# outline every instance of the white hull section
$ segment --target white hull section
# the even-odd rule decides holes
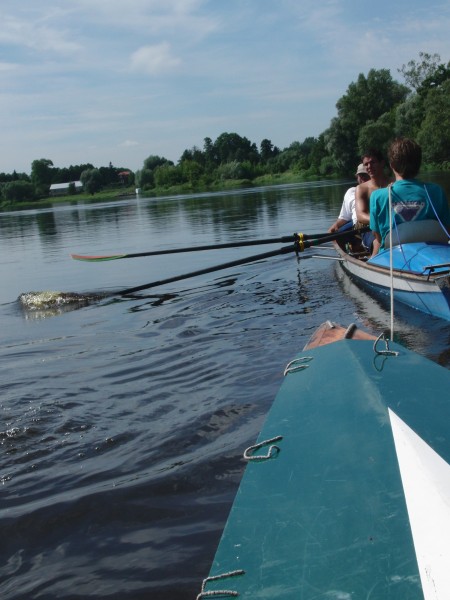
[[[380,272],[380,270],[374,269],[370,269],[364,262],[360,265],[347,261],[345,264],[345,269],[355,276],[375,286],[390,289],[391,283],[390,275],[389,271]],[[433,281],[420,280],[417,278],[409,278],[405,275],[397,276],[394,271],[393,283],[394,291],[401,291],[413,293],[441,293],[439,286]]]
[[[447,272],[441,274],[437,273],[429,276],[416,274],[408,271],[394,270],[392,283],[394,291],[394,299],[422,312],[445,319],[450,321],[450,280]],[[343,269],[351,276],[367,285],[375,291],[390,295],[391,285],[390,269],[359,260],[347,254],[335,243],[335,248],[342,260],[341,264]]]
[[[389,408],[389,413],[406,501],[423,590],[425,600],[450,600],[450,465],[446,462],[393,412]]]

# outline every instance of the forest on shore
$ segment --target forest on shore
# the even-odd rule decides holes
[[[277,148],[269,139],[263,139],[258,145],[237,133],[224,132],[214,140],[206,136],[202,148],[193,147],[184,151],[176,164],[160,155],[150,155],[144,160],[142,169],[135,172],[125,167],[96,167],[90,163],[57,169],[51,159],[42,158],[32,161],[31,173],[0,173],[0,201],[5,209],[15,204],[34,202],[49,198],[51,184],[70,183],[67,192],[71,196],[79,193],[73,182],[82,181],[84,194],[92,195],[102,191],[113,197],[138,188],[145,194],[213,190],[250,185],[259,185],[314,178],[352,176],[365,148],[377,148],[384,152],[393,137],[404,136],[416,139],[422,145],[424,169],[450,170],[450,63],[442,63],[439,55],[419,52],[419,60],[411,60],[399,70],[406,84],[397,82],[387,69],[371,69],[367,75],[360,74],[336,103],[337,115],[332,119],[328,128],[317,137],[307,137],[302,142],[294,141],[284,149]]]

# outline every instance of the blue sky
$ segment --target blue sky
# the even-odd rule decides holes
[[[139,169],[148,155],[156,154],[177,162],[185,148],[202,147],[205,136],[214,140],[222,131],[235,132],[258,144],[266,137],[280,148],[323,132],[336,114],[335,102],[345,93],[349,84],[372,68],[388,68],[395,79],[403,81],[398,69],[412,59],[419,60],[419,52],[438,53],[442,62],[450,61],[450,4],[448,0],[351,1],[345,0],[112,0],[0,0],[0,122],[2,137],[0,172],[30,172],[33,159],[48,158],[59,168],[89,162],[98,167],[109,165]]]

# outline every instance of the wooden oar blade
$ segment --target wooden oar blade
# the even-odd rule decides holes
[[[107,255],[91,256],[87,255],[71,254],[71,257],[75,260],[83,261],[88,262],[100,262],[114,260],[122,259],[128,256],[125,254]]]

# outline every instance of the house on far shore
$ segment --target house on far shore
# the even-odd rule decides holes
[[[54,184],[51,184],[49,192],[50,196],[57,196],[69,194],[69,191],[72,184],[75,188],[75,193],[79,192],[83,190],[83,184],[79,181],[75,181],[71,182]]]

